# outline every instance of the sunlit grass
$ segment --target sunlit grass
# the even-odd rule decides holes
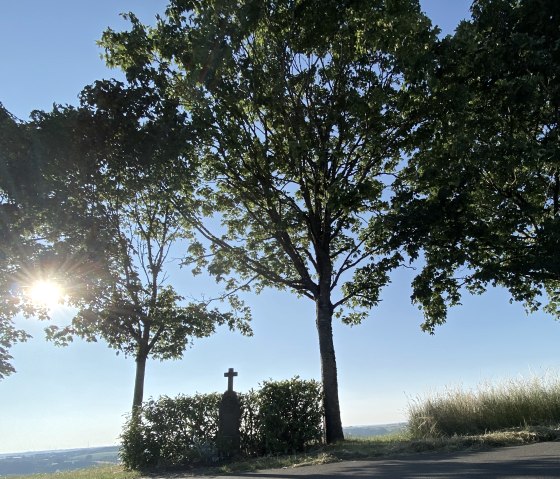
[[[497,384],[485,383],[475,390],[449,389],[440,394],[418,399],[409,405],[409,428],[412,436],[417,438],[445,436],[482,434],[486,432],[531,426],[560,424],[560,379],[556,374],[543,377],[523,378],[505,381]]]
[[[45,474],[39,474],[16,476],[9,476],[10,479],[136,479],[142,476],[140,472],[134,471],[125,471],[121,465],[111,465],[109,466],[104,466],[68,471]]]

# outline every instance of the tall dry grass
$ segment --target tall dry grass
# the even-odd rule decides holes
[[[512,379],[495,384],[485,383],[474,390],[464,390],[460,388],[448,389],[442,393],[423,398],[418,398],[409,404],[409,430],[413,437],[418,438],[481,434],[485,432],[517,427],[541,425],[560,424],[560,376],[549,374],[542,377]]]

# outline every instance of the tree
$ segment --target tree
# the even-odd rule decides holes
[[[217,326],[223,324],[251,335],[248,311],[232,295],[231,302],[239,311],[223,313],[206,302],[192,302],[187,305],[168,282],[166,273],[167,259],[170,248],[179,241],[188,239],[189,233],[165,196],[136,168],[131,166],[130,159],[160,164],[161,185],[170,172],[163,167],[181,160],[172,136],[181,134],[181,116],[175,109],[168,115],[160,105],[151,103],[149,92],[144,89],[126,89],[123,84],[113,81],[101,81],[83,91],[81,108],[60,107],[49,113],[36,113],[33,128],[42,146],[41,155],[80,168],[80,163],[91,161],[95,169],[89,180],[73,184],[73,195],[87,201],[88,208],[76,220],[87,229],[86,234],[65,242],[69,245],[64,255],[59,251],[56,259],[68,265],[65,285],[69,300],[79,309],[71,324],[61,329],[55,326],[48,328],[49,338],[64,345],[76,335],[90,341],[105,340],[111,348],[135,358],[136,364],[133,411],[142,404],[146,363],[149,356],[161,360],[180,358],[193,339],[210,336]],[[77,263],[75,254],[79,249],[95,268],[79,280],[72,274],[77,269],[83,270],[83,262]],[[72,134],[60,136],[61,129]]]
[[[102,37],[110,66],[122,66],[129,80],[143,85],[167,77],[166,96],[179,100],[191,123],[196,153],[202,160],[207,182],[199,191],[201,206],[198,211],[177,196],[169,196],[186,221],[195,226],[205,241],[191,245],[191,257],[234,290],[252,283],[258,292],[265,287],[285,288],[311,300],[316,304],[316,323],[319,339],[327,442],[343,439],[338,393],[338,381],[332,330],[333,315],[350,324],[358,324],[378,302],[380,289],[388,282],[388,272],[399,263],[399,254],[383,254],[383,243],[389,234],[381,220],[387,207],[386,189],[401,160],[401,151],[415,122],[401,117],[405,72],[418,70],[433,35],[415,0],[362,1],[217,1],[173,1],[155,28],[146,28],[131,14],[132,30],[120,33],[109,30]],[[204,215],[216,211],[224,229],[212,229]],[[203,242],[209,242],[213,257],[208,259]],[[348,276],[361,279],[359,288]]]
[[[443,39],[437,48],[437,61],[421,98],[417,103],[428,121],[416,132],[423,143],[410,160],[405,178],[399,185],[395,211],[395,243],[403,244],[413,258],[423,253],[426,265],[414,281],[414,299],[423,306],[426,317],[425,329],[431,330],[446,320],[447,306],[459,304],[463,287],[480,294],[491,284],[508,288],[513,300],[524,302],[530,311],[540,307],[540,296],[546,291],[550,300],[545,310],[560,318],[560,153],[559,146],[560,90],[559,75],[560,15],[556,2],[545,0],[476,0],[472,7],[472,20],[461,23],[454,36]]]
[[[107,258],[110,275],[106,279],[107,283],[101,290],[87,291],[87,299],[78,292],[80,309],[72,321],[72,325],[61,330],[54,326],[50,328],[50,336],[57,341],[67,341],[70,335],[76,335],[91,341],[103,338],[112,349],[133,356],[136,362],[136,371],[133,401],[133,410],[142,404],[146,364],[148,357],[163,360],[181,358],[185,349],[191,344],[193,339],[211,336],[218,325],[228,324],[230,329],[239,328],[245,335],[251,332],[247,322],[233,313],[223,313],[205,303],[192,302],[184,306],[184,298],[177,294],[172,286],[168,284],[165,271],[169,249],[181,239],[181,228],[177,215],[169,209],[169,204],[162,204],[156,190],[134,191],[135,198],[122,205],[115,198],[105,199],[113,223],[113,247]]]

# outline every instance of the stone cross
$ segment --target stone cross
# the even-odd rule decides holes
[[[224,377],[228,377],[228,389],[222,396],[219,408],[219,418],[217,442],[218,450],[221,458],[231,458],[240,454],[240,447],[241,405],[238,395],[233,389],[233,378],[239,374],[229,367],[228,372],[224,373]]]
[[[228,371],[229,372],[224,373],[224,377],[227,377],[228,379],[228,391],[233,391],[233,378],[236,376],[238,376],[238,373],[233,371],[235,370],[233,368],[229,368]]]

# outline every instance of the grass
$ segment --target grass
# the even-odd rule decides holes
[[[143,476],[141,473],[136,471],[125,471],[121,465],[112,465],[110,466],[104,466],[68,471],[44,474],[37,474],[21,476],[9,476],[9,479],[137,479]]]
[[[531,426],[560,424],[560,379],[556,374],[543,377],[521,378],[502,382],[495,385],[486,383],[474,390],[448,389],[443,393],[415,400],[409,407],[409,428],[413,437],[417,438],[438,437],[449,437],[457,435],[479,435],[489,431],[494,431]]]

